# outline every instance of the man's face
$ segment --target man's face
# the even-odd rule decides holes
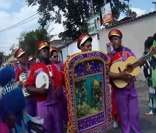
[[[58,62],[58,53],[56,51],[52,53],[51,58],[52,62]]]
[[[48,48],[45,48],[41,49],[39,54],[42,59],[48,59],[49,57],[49,49]]]
[[[87,40],[81,47],[81,51],[83,52],[92,51],[92,43],[91,45],[92,41],[91,40]]]
[[[26,54],[24,54],[18,58],[19,62],[23,64],[27,63],[28,62],[28,58]]]
[[[110,42],[111,40],[112,45],[115,50],[121,47],[121,38],[116,36],[112,36]]]

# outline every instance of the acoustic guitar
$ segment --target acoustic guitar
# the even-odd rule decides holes
[[[125,61],[119,61],[112,64],[110,68],[110,72],[117,73],[123,72],[127,67],[127,65],[135,63],[137,61],[136,57],[132,56],[131,56]],[[127,86],[128,84],[129,83],[123,80],[117,79],[118,80],[113,80],[114,85],[118,88],[123,88]],[[133,72],[128,73],[131,75],[135,77],[139,75],[141,71],[140,67],[136,67],[131,71]]]
[[[138,61],[136,58],[137,57],[131,56],[125,61],[119,61],[112,64],[110,68],[110,72],[117,73],[119,73],[125,71],[127,67],[127,65],[132,64],[133,64]],[[151,55],[156,57],[156,40],[152,42],[154,43],[153,44],[150,49],[148,53],[142,57],[142,59],[143,57],[146,61]],[[119,88],[123,88],[127,86],[128,84],[128,82],[118,79],[119,80],[114,80],[113,82],[116,87]],[[129,74],[135,77],[139,75],[141,71],[140,67],[138,66],[136,66]]]

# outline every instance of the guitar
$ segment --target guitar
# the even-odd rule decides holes
[[[110,68],[110,72],[117,73],[118,73],[122,72],[126,70],[128,65],[131,64],[135,64],[138,60],[135,58],[137,57],[131,56],[125,61],[118,61],[112,64]],[[147,59],[151,56],[156,56],[156,41],[154,41],[153,44],[150,49],[148,53],[141,58],[139,59],[144,61],[149,60]],[[119,80],[114,80],[113,82],[116,87],[119,88],[123,88],[127,86],[128,84],[128,82],[118,79]],[[130,73],[129,71],[129,74],[135,77],[139,75],[141,71],[139,65],[136,65]]]
[[[136,57],[132,56],[131,56],[125,61],[119,61],[112,64],[110,68],[110,72],[117,73],[119,73],[125,71],[127,67],[127,65],[135,63],[137,61]],[[117,79],[115,80],[113,80],[114,85],[118,88],[123,88],[127,86],[128,84],[129,83],[123,80]],[[135,67],[129,74],[135,77],[139,75],[141,71],[140,67]]]

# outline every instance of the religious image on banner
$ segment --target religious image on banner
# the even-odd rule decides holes
[[[112,23],[113,19],[112,15],[112,11],[111,8],[110,3],[108,3],[104,5],[101,9],[102,19],[102,23],[103,25],[107,25],[111,23]]]
[[[102,93],[103,93],[101,89],[103,85],[102,83],[103,81],[103,75],[101,74],[96,74],[87,77],[78,79],[78,81],[75,81],[75,90],[77,113],[77,117],[80,118],[86,117],[92,115],[97,114],[97,113],[102,111]],[[94,63],[95,62],[88,62],[85,67],[86,67],[88,70],[90,66],[90,63]],[[80,67],[83,67],[84,63],[83,65],[82,63]]]

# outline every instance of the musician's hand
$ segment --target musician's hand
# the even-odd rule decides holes
[[[135,78],[127,72],[122,72],[118,75],[120,75],[120,79],[121,79],[127,82],[131,81]]]
[[[133,71],[134,67],[132,64],[128,64],[125,70],[125,72],[131,73]]]
[[[45,84],[39,88],[33,87],[27,87],[27,89],[28,93],[33,94],[37,94],[35,93],[42,94],[46,94],[47,93],[47,89],[45,87],[47,86]]]
[[[42,93],[46,93],[47,88],[46,90],[46,84],[45,84],[41,87],[36,89],[38,90],[38,93],[44,94]]]

